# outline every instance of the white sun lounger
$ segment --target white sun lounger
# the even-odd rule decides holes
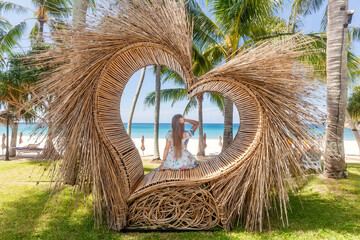
[[[25,153],[36,153],[38,157],[38,155],[43,151],[43,148],[38,148],[38,145],[40,144],[28,144],[27,146],[23,147],[14,147],[12,148],[16,150],[16,157],[22,156]]]

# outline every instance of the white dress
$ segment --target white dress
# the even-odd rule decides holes
[[[168,131],[168,132],[165,137],[167,141],[169,141],[171,144],[169,151],[163,164],[163,165],[162,169],[183,170],[190,169],[195,167],[199,164],[198,163],[196,159],[187,149],[187,145],[189,141],[190,138],[194,135],[194,131],[191,129],[187,131],[185,131],[186,136],[187,137],[182,140],[182,155],[180,158],[176,158],[174,154],[174,147],[172,138],[171,133],[172,135],[172,131]]]

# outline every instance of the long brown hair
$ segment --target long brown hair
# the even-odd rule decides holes
[[[180,118],[184,117],[180,114],[177,114],[173,116],[172,121],[171,128],[172,126],[172,137],[174,148],[174,153],[176,158],[180,158],[182,155],[182,142],[183,134],[185,130],[185,125],[184,123],[180,123]]]

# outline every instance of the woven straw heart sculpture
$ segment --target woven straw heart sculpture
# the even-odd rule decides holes
[[[319,112],[311,103],[314,97],[312,92],[316,87],[310,77],[310,69],[299,62],[299,58],[307,53],[301,50],[308,40],[297,35],[283,40],[261,43],[229,58],[226,62],[199,78],[195,78],[192,72],[192,28],[185,7],[181,1],[149,1],[131,0],[112,5],[108,3],[99,6],[99,14],[90,18],[87,28],[61,31],[52,36],[54,47],[38,54],[38,62],[47,62],[55,70],[38,85],[39,97],[47,98],[49,94],[54,96],[46,116],[52,127],[52,137],[56,141],[57,149],[49,152],[46,158],[58,159],[60,153],[63,160],[58,172],[58,187],[72,176],[81,190],[93,193],[96,216],[102,216],[102,209],[106,210],[108,225],[114,229],[135,228],[209,229],[220,224],[228,230],[234,219],[239,218],[248,230],[262,229],[263,220],[271,206],[279,207],[282,216],[286,217],[287,185],[296,176],[304,176],[300,156],[304,154],[302,144],[304,140],[317,151],[317,143],[311,133],[312,125],[320,122]],[[131,76],[140,69],[149,65],[163,65],[176,71],[186,82],[190,97],[206,92],[218,92],[231,100],[237,108],[240,118],[239,130],[231,146],[217,156],[193,169],[184,171],[153,171],[145,176],[140,155],[131,139],[126,133],[119,109],[122,92]],[[279,202],[274,206],[274,198]]]

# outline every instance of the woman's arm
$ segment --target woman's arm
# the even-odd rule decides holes
[[[166,144],[164,150],[163,157],[163,161],[162,159],[161,164],[159,168],[159,171],[161,171],[164,163],[169,151],[170,145],[170,141],[166,140]]]
[[[195,132],[199,124],[199,122],[195,120],[187,119],[184,118],[184,122],[187,122],[194,125],[192,127],[191,129]]]

